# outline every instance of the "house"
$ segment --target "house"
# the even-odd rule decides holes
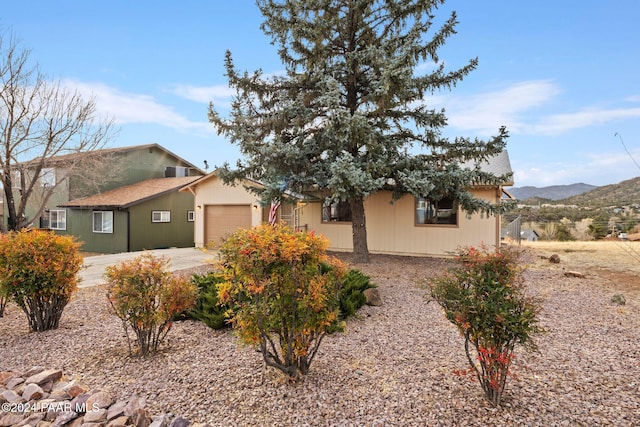
[[[225,185],[216,172],[212,172],[183,187],[180,191],[192,194],[195,201],[195,226],[193,239],[196,247],[216,247],[224,237],[239,228],[250,228],[268,220],[269,207],[262,205],[256,195],[247,190],[245,186],[255,186],[260,184],[253,181],[247,180],[235,186]],[[286,222],[291,226],[295,226],[294,215],[295,207],[291,204],[285,203],[278,210],[278,220]]]
[[[58,207],[66,209],[66,228],[63,234],[75,235],[83,243],[82,250],[90,252],[115,253],[174,247],[194,247],[194,226],[193,195],[177,190],[199,178],[192,177],[178,177],[156,178],[121,187],[102,193],[68,202]]]
[[[408,194],[392,203],[392,192],[380,191],[365,198],[368,246],[371,253],[406,255],[422,255],[438,256],[449,255],[462,246],[478,245],[496,246],[500,244],[501,219],[499,215],[491,216],[480,214],[467,215],[456,204],[454,200],[444,199],[437,202],[415,197]],[[241,185],[233,187],[225,185],[212,173],[188,185],[182,191],[191,191],[195,196],[196,211],[194,240],[197,247],[204,247],[211,241],[218,242],[221,237],[236,228],[254,226],[265,220],[265,210],[256,198]],[[328,203],[320,198],[307,196],[296,205],[282,204],[286,210],[282,215],[293,227],[323,234],[330,240],[330,251],[352,251],[353,247],[350,211],[347,203]],[[503,187],[514,185],[511,180],[498,185],[475,185],[469,190],[477,197],[498,204],[504,195]],[[500,176],[512,173],[508,154],[504,152],[480,166],[484,170]]]
[[[193,196],[178,193],[178,189],[205,174],[199,168],[157,144],[147,144],[135,146],[114,148],[57,156],[48,160],[41,172],[37,188],[42,190],[43,196],[32,197],[25,213],[34,219],[34,226],[51,229],[60,234],[73,235],[85,243],[81,250],[110,253],[148,248],[175,246],[193,246],[193,220],[187,221],[187,211],[193,210]],[[30,161],[20,165],[22,170],[28,173]],[[152,225],[153,232],[146,230],[146,224]],[[161,226],[162,232],[156,233]]]

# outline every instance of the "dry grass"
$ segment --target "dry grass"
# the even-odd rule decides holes
[[[623,292],[629,292],[640,296],[640,242],[620,241],[608,240],[610,241],[592,241],[558,242],[552,241],[522,242],[522,246],[531,249],[534,254],[539,257],[548,257],[555,253],[560,257],[561,261],[557,268],[566,270],[577,271],[602,279],[604,283]]]

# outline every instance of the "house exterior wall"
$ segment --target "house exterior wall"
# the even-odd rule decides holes
[[[117,152],[113,153],[106,158],[109,163],[109,170],[106,172],[114,176],[106,176],[104,180],[101,180],[99,187],[99,192],[103,192],[149,179],[165,177],[165,169],[169,166],[178,166],[187,167],[188,165],[176,157],[158,147],[150,146],[152,147],[142,147],[121,152]],[[86,197],[97,193],[95,188],[82,185],[78,177],[72,177],[69,184],[70,188],[70,200]],[[201,174],[196,171],[197,176]],[[192,169],[190,173],[195,173]]]
[[[409,195],[405,196],[391,204],[392,196],[390,192],[379,192],[366,199],[365,204],[367,227],[368,246],[371,253],[380,253],[406,255],[446,256],[454,252],[461,246],[478,245],[485,244],[491,247],[499,244],[500,217],[475,214],[468,218],[464,212],[458,211],[458,225],[415,225],[415,198]],[[330,250],[341,251],[351,251],[353,248],[351,223],[322,223],[322,202],[310,203],[300,210],[300,225],[323,235],[330,240]],[[473,189],[475,197],[496,202],[499,193],[496,188]]]
[[[208,205],[244,205],[259,206],[259,202],[257,196],[246,190],[242,185],[232,186],[224,185],[221,179],[215,176],[211,176],[199,182],[191,188],[195,193],[195,220],[194,239],[196,247],[204,247],[206,243],[205,240],[205,207]],[[252,209],[252,226],[259,225],[262,221],[262,208]]]
[[[187,219],[188,211],[194,210],[193,202],[194,198],[192,194],[174,192],[130,207],[130,251],[138,251],[148,249],[157,249],[171,247],[194,247],[194,222]],[[152,211],[170,211],[170,222],[152,222]]]
[[[113,233],[93,233],[93,209],[76,209],[64,208],[67,212],[67,230],[56,230],[56,233],[66,235],[74,235],[78,241],[82,242],[81,250],[86,252],[107,253],[119,253],[128,251],[127,237],[129,228],[128,219],[128,212],[120,210],[113,210]]]

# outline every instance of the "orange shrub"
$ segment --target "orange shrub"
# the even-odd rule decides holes
[[[326,255],[327,240],[312,233],[295,232],[283,225],[270,226],[266,224],[255,228],[238,230],[225,241],[219,251],[221,274],[225,280],[218,284],[218,295],[220,302],[234,307],[232,321],[244,343],[259,346],[266,364],[281,370],[292,378],[306,374],[327,330],[337,320],[339,304],[338,296],[345,269],[340,261]]]
[[[57,235],[49,231],[33,230],[0,234],[0,282],[4,295],[17,304],[27,315],[31,331],[42,331],[57,328],[64,308],[77,288],[79,278],[77,274],[83,264],[79,251],[79,244],[72,237]]]
[[[140,354],[144,356],[157,350],[159,345],[165,338],[171,328],[173,319],[176,314],[192,308],[195,304],[198,294],[198,287],[186,278],[174,276],[167,270],[168,260],[148,254],[143,254],[130,261],[124,261],[116,265],[107,267],[104,276],[108,286],[107,296],[113,313],[121,319],[126,334],[130,354],[132,354],[129,337],[129,329],[133,330],[139,347]]]

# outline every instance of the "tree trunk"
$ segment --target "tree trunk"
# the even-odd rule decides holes
[[[369,263],[369,255],[367,239],[366,220],[364,206],[364,198],[360,196],[351,200],[350,203],[352,218],[353,251],[354,258],[354,262],[359,263]]]

